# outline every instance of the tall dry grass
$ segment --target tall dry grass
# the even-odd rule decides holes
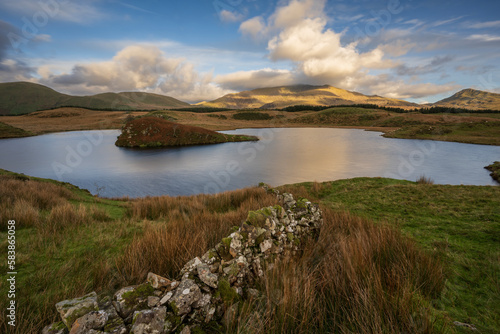
[[[136,236],[121,258],[117,262],[117,267],[124,281],[130,283],[143,281],[149,271],[170,277],[174,277],[186,262],[197,256],[201,256],[229,233],[231,227],[240,225],[243,220],[247,217],[248,211],[276,204],[277,200],[275,195],[268,194],[261,188],[249,188],[215,195],[200,195],[188,197],[159,197],[139,199],[133,202],[129,213],[133,219],[139,219],[160,220],[165,222],[146,223],[143,233]]]
[[[300,259],[287,259],[266,274],[261,283],[262,297],[245,306],[238,320],[228,331],[242,333],[421,333],[444,332],[443,322],[435,317],[428,301],[439,296],[445,281],[443,270],[439,260],[419,249],[414,242],[404,237],[397,231],[387,226],[377,225],[346,213],[338,213],[325,209],[325,222],[318,241],[309,243]]]
[[[39,223],[40,219],[39,211],[50,210],[55,207],[67,203],[67,199],[72,199],[75,197],[71,191],[61,186],[47,182],[42,182],[31,180],[27,177],[23,178],[7,175],[0,175],[0,230],[5,230],[7,226],[7,221],[15,218],[17,227],[31,227],[35,226]]]

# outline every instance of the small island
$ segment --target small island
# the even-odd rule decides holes
[[[229,142],[258,141],[258,138],[254,136],[221,134],[217,132],[199,127],[184,125],[166,120],[159,117],[142,117],[127,122],[123,128],[121,134],[116,141],[115,145],[119,147],[140,148],[151,148],[172,147],[224,143]]]
[[[491,171],[491,174],[490,174],[493,179],[500,183],[500,161],[495,161],[494,163],[490,165],[485,167],[487,170]]]

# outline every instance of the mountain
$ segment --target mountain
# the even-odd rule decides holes
[[[500,94],[493,93],[472,89],[465,89],[447,98],[433,104],[432,106],[449,107],[470,109],[487,110],[487,109],[494,110],[500,110]]]
[[[260,108],[264,109],[281,108],[296,105],[338,105],[361,104],[374,104],[382,106],[407,107],[417,107],[420,105],[397,99],[385,98],[378,96],[370,96],[337,88],[327,85],[322,86],[302,85],[296,85],[294,86],[286,86],[256,89],[233,94],[229,94],[213,101],[201,103],[200,105],[206,107],[229,108],[239,109],[250,108]]]
[[[60,93],[48,87],[34,83],[24,82],[13,82],[11,83],[0,83],[0,115],[25,114],[40,110],[43,110],[66,106],[88,108],[88,109],[129,110],[150,110],[176,108],[189,107],[188,103],[183,102],[171,97],[155,94],[138,92],[106,93],[89,96],[73,96]]]

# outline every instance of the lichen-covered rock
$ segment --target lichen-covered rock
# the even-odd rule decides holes
[[[182,268],[180,273],[181,273],[182,276],[186,276],[186,274],[189,274],[193,272],[199,264],[202,264],[202,261],[197,257],[195,257],[195,258],[186,263],[183,268]]]
[[[142,310],[147,308],[147,303],[148,297],[154,295],[154,288],[148,283],[146,283],[141,285],[122,288],[122,289],[115,293],[114,297],[113,304],[118,313],[123,319],[127,319],[134,311]]]
[[[172,281],[166,278],[150,272],[149,274],[148,272],[147,280],[151,285],[154,289],[159,289],[167,287],[171,285]]]
[[[271,240],[265,240],[259,244],[260,248],[260,249],[262,253],[266,253],[269,249],[270,250],[273,245],[273,244]]]
[[[190,279],[183,279],[169,302],[170,306],[174,312],[174,314],[178,316],[186,314],[190,312],[192,308],[191,306],[202,297],[202,294],[199,287],[194,280]]]
[[[125,324],[123,320],[118,314],[115,308],[112,304],[112,300],[110,302],[102,307],[103,311],[107,314],[108,319],[104,327],[104,332],[112,334],[122,334],[126,333]]]
[[[44,327],[41,333],[44,334],[67,334],[68,332],[68,330],[64,322],[60,321]]]
[[[102,310],[100,311],[94,311],[90,312],[83,316],[77,319],[73,324],[71,329],[70,334],[85,334],[90,330],[95,329],[93,330],[103,329],[108,320],[108,314]]]
[[[133,322],[130,334],[157,334],[166,333],[164,328],[165,324],[166,313],[167,315],[166,307],[157,307],[150,310],[135,311],[133,318]]]
[[[211,272],[210,268],[207,264],[201,263],[196,267],[197,269],[198,277],[199,277],[201,281],[210,287],[215,288],[217,288],[218,279],[218,275]]]
[[[75,321],[80,317],[92,311],[98,311],[99,309],[97,301],[97,294],[93,292],[78,298],[62,301],[56,304],[56,310],[60,313],[62,320],[68,329],[70,329]]]

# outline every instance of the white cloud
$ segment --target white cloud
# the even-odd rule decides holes
[[[288,70],[274,69],[265,68],[267,69],[247,71],[241,71],[223,75],[219,75],[215,77],[215,82],[216,82],[223,87],[230,89],[241,90],[248,90],[257,88],[277,86],[290,85],[299,82],[292,72]]]
[[[356,43],[341,45],[341,34],[326,28],[327,20],[322,12],[324,5],[324,1],[316,2],[306,0],[302,2],[295,0],[288,6],[277,9],[276,13],[271,16],[271,25],[275,28],[281,28],[279,34],[271,38],[268,43],[269,56],[273,60],[291,60],[297,64],[297,69],[306,77],[315,81],[338,85],[345,84],[351,76],[355,76],[364,70],[389,68],[395,66],[392,61],[384,59],[384,53],[379,47],[363,53],[358,51]]]
[[[498,21],[490,21],[478,23],[470,24],[467,25],[468,28],[480,29],[485,28],[491,28],[500,27],[500,20],[496,20]]]
[[[439,26],[446,25],[459,20],[465,17],[466,16],[462,16],[458,17],[446,20],[437,21],[432,24],[433,27],[437,27]]]
[[[230,11],[226,10],[222,10],[220,13],[220,17],[223,22],[232,23],[241,21],[244,17],[244,15],[240,13]]]
[[[239,31],[244,35],[250,36],[251,37],[255,39],[265,36],[267,32],[267,28],[264,20],[261,16],[257,16],[250,19],[244,22],[240,25]]]
[[[53,74],[50,66],[41,67],[38,72],[41,77],[40,82],[56,89],[75,94],[90,93],[100,93],[108,91],[141,91],[154,92],[167,95],[190,102],[197,102],[201,100],[215,99],[228,92],[212,83],[212,75],[207,73],[201,74],[197,72],[193,64],[181,58],[168,58],[157,46],[131,45],[120,51],[110,60],[76,65],[72,68],[71,73]]]
[[[105,15],[94,6],[95,0],[78,1],[56,0],[45,0],[41,1],[23,0],[5,0],[0,2],[0,7],[10,11],[25,15],[28,20],[40,27],[46,24],[52,20],[65,21],[79,23],[87,23],[104,18]]]
[[[470,36],[466,39],[479,41],[484,42],[491,42],[500,41],[500,36],[498,36],[487,34],[475,34]]]

